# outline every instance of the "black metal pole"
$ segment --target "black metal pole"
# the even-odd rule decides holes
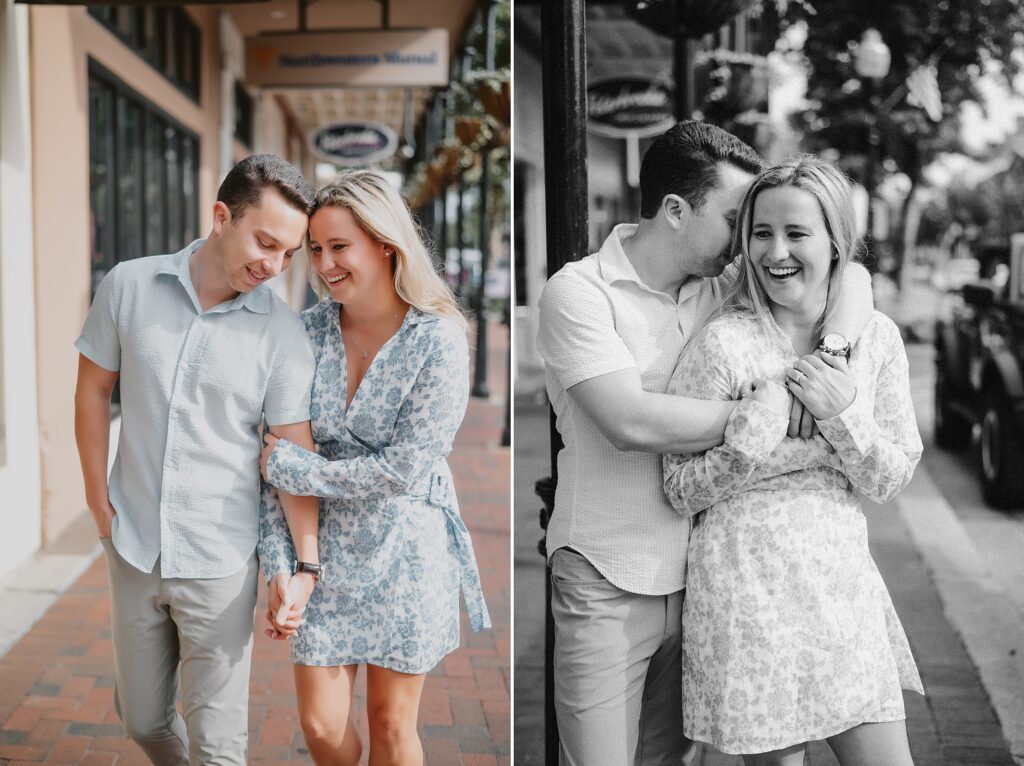
[[[480,277],[477,287],[475,304],[477,331],[476,336],[476,351],[474,359],[474,384],[471,392],[473,397],[488,398],[490,393],[487,381],[487,322],[485,312],[485,278],[489,257],[489,214],[488,210],[489,164],[489,150],[485,148],[482,153],[481,174],[479,189],[479,204],[480,210],[479,223]]]
[[[675,117],[677,121],[688,120],[692,119],[695,106],[695,85],[694,68],[696,47],[695,41],[684,35],[677,22],[674,32],[674,47],[673,70],[675,89]],[[677,14],[681,13],[680,4],[677,3]]]
[[[464,278],[465,266],[464,256],[465,242],[463,233],[464,223],[464,210],[465,170],[460,163],[458,180],[456,226],[456,243],[458,250],[457,294],[460,300],[464,300],[464,292],[465,282]]]
[[[555,274],[566,262],[584,257],[588,247],[588,228],[586,62],[585,0],[549,0],[541,6],[541,29],[546,217],[546,244],[548,275]],[[554,705],[554,674],[553,670],[554,624],[550,608],[551,586],[550,571],[546,579],[545,712],[546,735],[545,754],[547,766],[557,766],[559,745]],[[562,445],[552,412],[550,418],[552,476],[549,482],[540,481],[537,488],[547,507],[542,513],[543,527],[554,511],[554,488],[557,482],[557,454]]]
[[[474,397],[489,398],[490,392],[487,383],[487,324],[485,312],[485,277],[488,265],[490,248],[489,190],[490,181],[489,174],[489,148],[485,147],[482,152],[481,174],[479,187],[480,225],[479,247],[480,253],[480,279],[477,289],[475,306],[477,322],[476,353],[474,359],[474,384],[471,392]],[[494,54],[495,48],[493,44],[495,7],[490,0],[484,0],[483,5],[485,32],[485,62],[488,69],[494,69]]]

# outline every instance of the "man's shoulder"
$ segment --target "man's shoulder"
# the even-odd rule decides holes
[[[266,285],[261,285],[255,289],[266,291],[267,322],[273,330],[281,334],[291,334],[296,331],[305,329],[303,323],[299,316],[288,304],[284,299]]]
[[[175,256],[166,254],[160,254],[135,258],[117,263],[108,273],[122,285],[147,280],[161,272]]]
[[[556,306],[573,305],[589,296],[594,296],[604,293],[607,287],[601,278],[598,260],[596,254],[591,254],[577,261],[567,263],[549,278],[542,291],[540,300],[542,312],[545,306],[552,308]]]

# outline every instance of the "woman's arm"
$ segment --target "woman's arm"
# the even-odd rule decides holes
[[[785,435],[789,409],[789,395],[778,383],[766,383],[762,386],[771,393],[766,404],[748,399],[739,403],[727,424],[723,443],[702,454],[663,455],[664,492],[672,505],[681,514],[694,515],[740,490]],[[667,391],[705,399],[731,399],[735,387],[731,382],[736,367],[735,348],[730,348],[738,338],[722,339],[721,325],[712,324],[685,350]]]
[[[344,460],[330,461],[287,440],[279,440],[271,451],[266,467],[268,482],[290,494],[340,498],[377,499],[405,494],[421,480],[437,459],[446,455],[464,416],[468,402],[469,384],[468,348],[464,334],[453,325],[438,332],[433,348],[407,397],[401,402],[392,441],[376,454]]]
[[[893,324],[889,336],[889,353],[879,373],[873,408],[869,407],[864,396],[858,395],[850,406],[834,417],[816,422],[822,434],[835,448],[842,462],[844,472],[854,487],[876,503],[886,502],[907,485],[922,454],[922,445],[916,422],[910,393],[908,360],[898,331]]]

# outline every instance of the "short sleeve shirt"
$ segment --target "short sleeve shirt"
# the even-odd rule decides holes
[[[547,530],[548,555],[561,547],[571,547],[584,555],[611,583],[628,592],[653,595],[671,593],[683,588],[689,521],[673,510],[663,492],[661,456],[655,453],[618,451],[566,391],[584,380],[629,368],[638,368],[644,391],[664,393],[683,348],[719,305],[719,288],[714,280],[697,279],[686,282],[675,297],[643,285],[620,243],[635,233],[636,225],[615,226],[598,252],[561,268],[548,282],[541,297],[538,346],[545,363],[546,385],[565,447],[558,455],[558,480],[554,511]]]
[[[203,312],[189,275],[189,258],[205,241],[197,240],[176,254],[140,258],[118,264],[101,282],[75,348],[104,369],[119,372],[122,414],[119,444],[109,482],[109,497],[117,513],[113,527],[113,543],[122,557],[141,571],[151,572],[159,556],[163,577],[212,578],[230,575],[243,567],[258,543],[260,424],[279,425],[310,420],[310,391],[315,369],[314,356],[302,321],[265,285]]]

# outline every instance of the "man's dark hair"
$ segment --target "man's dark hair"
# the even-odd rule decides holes
[[[656,139],[645,154],[640,171],[641,216],[646,219],[654,218],[666,194],[675,194],[686,200],[696,212],[703,207],[707,195],[718,182],[718,164],[724,162],[750,173],[759,173],[765,166],[757,153],[745,143],[731,134],[711,124],[695,121],[684,121],[678,123]]]
[[[240,218],[247,207],[258,204],[263,190],[268,187],[274,187],[290,205],[308,215],[312,207],[314,196],[313,190],[298,168],[275,154],[254,154],[240,161],[228,172],[218,190],[217,199],[228,207],[234,220]]]

